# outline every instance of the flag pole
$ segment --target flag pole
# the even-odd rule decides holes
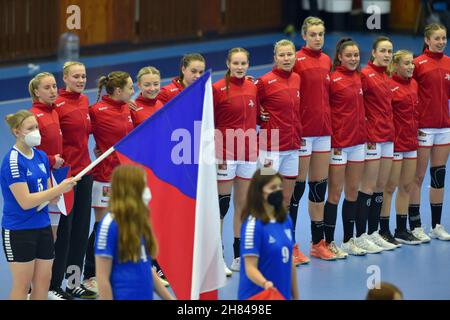
[[[114,146],[113,146],[109,149],[94,161],[90,164],[84,169],[73,178],[75,179],[81,179],[85,174],[91,170],[102,161],[111,154],[115,151]],[[49,201],[46,201],[38,206],[37,211],[41,211],[43,208],[49,204]]]

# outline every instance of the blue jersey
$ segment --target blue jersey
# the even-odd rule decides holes
[[[241,263],[239,287],[238,292],[238,299],[242,300],[247,299],[264,290],[261,286],[257,285],[248,278],[245,271],[245,264],[243,260],[246,256],[258,256],[258,269],[267,280],[272,282],[279,292],[287,299],[291,299],[292,295],[291,285],[292,267],[292,252],[294,244],[292,233],[292,222],[289,216],[283,223],[272,221],[266,224],[250,215],[243,224],[241,228],[241,240],[240,251],[242,259]]]
[[[29,158],[13,146],[3,159],[1,167],[1,186],[4,202],[2,225],[3,228],[11,230],[18,230],[37,229],[46,227],[50,225],[50,220],[47,206],[40,211],[37,211],[37,207],[27,210],[22,209],[9,188],[12,184],[19,183],[26,183],[30,193],[35,193],[43,191],[47,189],[47,183],[50,176],[50,169],[47,155],[43,151],[32,148],[32,154]]]
[[[98,227],[95,248],[95,256],[107,257],[112,259],[112,266],[110,280],[114,300],[153,300],[153,291],[152,264],[151,257],[147,255],[143,239],[141,249],[141,258],[139,262],[133,262],[129,261],[124,263],[119,261],[119,233],[118,226],[112,215],[108,213],[101,222]]]

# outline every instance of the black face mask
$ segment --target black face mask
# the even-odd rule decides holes
[[[282,205],[283,201],[283,195],[282,190],[281,190],[270,193],[268,196],[268,198],[267,200],[269,204],[275,207],[275,209],[279,209]]]

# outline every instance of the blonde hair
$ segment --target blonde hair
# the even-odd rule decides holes
[[[63,68],[63,75],[68,75],[70,68],[70,67],[75,66],[81,66],[85,67],[85,65],[83,63],[74,61],[68,61],[64,63]]]
[[[28,88],[29,90],[30,95],[33,101],[39,100],[35,93],[34,91],[38,88],[40,84],[42,79],[46,77],[51,77],[55,78],[53,74],[48,72],[44,72],[37,74],[35,77],[30,80]]]
[[[399,65],[401,59],[406,56],[409,55],[413,56],[413,53],[407,50],[401,49],[403,50],[399,50],[394,53],[391,61],[387,69],[387,71],[388,75],[392,76],[392,74],[396,71],[394,65]]]
[[[308,28],[312,26],[322,25],[324,28],[325,31],[325,25],[324,21],[317,17],[312,16],[308,16],[310,17],[305,18],[301,27],[301,33],[302,35],[306,35]]]
[[[161,77],[160,72],[159,70],[152,66],[148,66],[140,69],[136,78],[138,83],[140,83],[141,79],[144,75],[150,74],[152,75],[156,75],[160,77]]]
[[[20,128],[25,120],[30,117],[34,116],[34,114],[27,110],[23,109],[22,109],[13,114],[9,114],[5,116],[5,120],[9,126],[11,130]]]
[[[97,102],[100,98],[101,94],[104,85],[106,89],[106,92],[111,96],[114,92],[115,88],[123,88],[126,86],[128,78],[130,78],[130,77],[129,73],[121,71],[113,71],[106,76],[102,76],[98,81],[98,93]]]
[[[446,32],[447,32],[447,28],[443,25],[439,23],[433,23],[425,26],[424,31],[424,36],[429,39],[435,31],[442,30],[443,30]],[[428,48],[428,46],[425,42],[422,51],[426,51],[424,50]]]
[[[274,55],[276,55],[279,48],[285,46],[291,46],[295,52],[296,49],[294,43],[292,41],[285,39],[283,39],[275,43],[274,48]]]

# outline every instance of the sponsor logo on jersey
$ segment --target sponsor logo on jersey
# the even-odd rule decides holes
[[[177,88],[174,88],[170,89],[170,92],[174,92],[180,90]]]
[[[27,176],[32,176],[32,172],[28,169],[27,170]]]
[[[275,238],[270,235],[269,236],[269,242],[268,240],[269,244],[272,244],[276,242]]]
[[[370,78],[375,76],[377,74],[373,73],[369,73],[371,74],[368,74],[369,79]]]
[[[222,164],[218,164],[218,170],[224,171],[227,170],[227,164],[225,163],[220,163]]]
[[[60,107],[65,104],[65,101],[63,101],[57,104],[56,103],[56,107]]]
[[[305,139],[301,139],[301,146],[304,147],[306,146],[306,140]]]
[[[421,130],[418,131],[418,136],[421,137],[425,137],[428,135],[426,133]]]
[[[338,77],[334,79],[333,78],[333,82],[337,82],[343,79],[341,78],[343,77]]]
[[[367,149],[370,150],[376,150],[376,143],[372,143],[370,142],[368,143],[367,144]]]
[[[306,59],[306,57],[301,57],[297,58],[297,61],[302,61]]]
[[[111,193],[111,187],[109,186],[103,186],[102,189],[102,196],[105,197],[110,197]],[[103,203],[103,200],[102,201]]]
[[[277,79],[271,79],[273,80],[269,80],[268,83],[269,85],[277,81]]]
[[[269,168],[273,166],[273,160],[271,159],[265,159],[264,162],[264,166],[265,168]]]
[[[105,106],[106,107],[101,107],[97,110],[101,111],[106,110],[109,108]]]
[[[334,148],[333,150],[333,154],[337,156],[341,156],[342,154],[342,149],[340,148]]]
[[[397,86],[393,88],[392,87],[391,91],[394,92],[398,90],[399,88],[399,86]]]
[[[428,62],[428,60],[423,60],[419,62],[419,65],[423,64]]]
[[[35,115],[38,117],[41,117],[45,115],[42,113],[40,113]]]

